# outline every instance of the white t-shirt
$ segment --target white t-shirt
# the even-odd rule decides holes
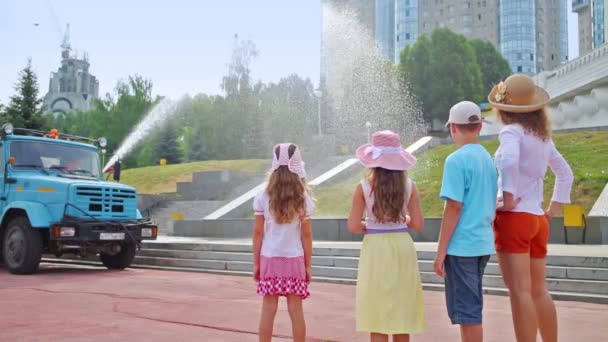
[[[299,257],[304,255],[301,239],[301,225],[300,217],[291,222],[286,224],[280,224],[276,223],[273,216],[270,211],[269,202],[269,197],[265,190],[263,190],[255,196],[253,204],[254,215],[263,215],[265,219],[264,236],[261,251],[261,255],[267,257]],[[307,192],[305,195],[306,215],[306,219],[311,217],[315,207],[313,200]]]

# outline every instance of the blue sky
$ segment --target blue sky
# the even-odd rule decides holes
[[[321,11],[319,0],[175,0],[171,1],[133,0],[76,1],[66,0],[0,0],[0,103],[7,104],[20,71],[30,56],[37,75],[43,96],[48,89],[49,74],[60,66],[60,45],[65,24],[70,23],[72,49],[81,54],[87,51],[91,65],[90,71],[100,80],[100,95],[113,91],[117,81],[136,73],[152,80],[154,84],[153,93],[176,98],[186,93],[193,95],[199,93],[217,94],[221,92],[219,85],[227,69],[234,34],[254,41],[260,53],[252,66],[254,78],[266,81],[276,81],[292,73],[309,78],[317,85],[319,77],[319,58]],[[576,16],[571,13],[569,27],[570,57],[578,55]]]

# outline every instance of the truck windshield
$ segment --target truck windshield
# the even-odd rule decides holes
[[[16,170],[27,170],[36,169],[48,171],[53,170],[63,173],[100,178],[100,167],[98,155],[95,151],[68,145],[33,141],[13,141],[10,146],[11,157],[15,157],[15,161],[11,167]]]

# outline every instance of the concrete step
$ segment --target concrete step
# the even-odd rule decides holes
[[[216,242],[210,241],[202,243],[160,242],[153,241],[151,242],[144,242],[142,249],[199,251],[233,252],[251,253],[252,249],[251,244],[248,240],[241,243],[227,243],[220,241]],[[597,268],[608,269],[608,257],[571,256],[557,255],[549,255],[547,258],[547,265],[552,266],[574,267],[587,268]],[[359,257],[359,248],[313,247],[313,256],[350,257]],[[434,260],[436,253],[432,251],[418,250],[417,253],[418,260]],[[498,262],[495,255],[490,258],[491,263]]]
[[[246,260],[247,256],[244,252],[230,257],[240,257],[239,261],[213,259],[200,259],[167,257],[149,256],[144,256],[146,252],[144,251],[144,255],[137,255],[135,263],[139,264],[170,267],[182,267],[212,269],[218,269],[234,271],[246,271],[251,272],[253,268],[252,262]],[[572,292],[608,295],[608,281],[604,280],[597,280],[558,278],[555,278],[549,275],[547,279],[547,285],[550,291]],[[324,258],[315,258],[312,269],[315,276],[334,278],[356,279],[357,275],[357,267],[323,266],[317,265],[330,262]],[[443,280],[435,274],[429,262],[425,262],[424,269],[421,268],[421,277],[423,282],[428,283],[443,283]],[[491,287],[504,288],[504,284],[501,276],[497,273],[493,274],[489,271],[484,277],[484,284]],[[497,265],[491,265],[490,271],[497,272]],[[589,277],[597,270],[591,270],[585,275]],[[215,257],[220,257],[220,255],[215,255]],[[563,270],[566,274],[568,270]]]
[[[148,257],[187,259],[222,260],[227,261],[252,262],[253,258],[252,253],[242,252],[228,252],[183,250],[153,249],[142,249],[138,255]],[[608,269],[603,268],[581,267],[571,267],[547,265],[547,278],[608,281]],[[313,256],[312,261],[314,266],[328,266],[357,269],[358,265],[358,257]],[[419,269],[423,272],[433,272],[433,259],[419,259]],[[498,264],[494,262],[490,262],[486,268],[486,274],[491,275],[501,275]]]
[[[183,266],[171,266],[175,262],[167,261],[156,261],[151,264],[147,264],[147,257],[137,257],[137,261],[132,266],[132,268],[155,269],[174,271],[199,272],[237,276],[251,276],[250,263],[244,263],[234,262],[226,263],[218,262],[204,263],[212,267],[206,268],[201,268],[199,263],[193,267]],[[608,295],[604,294],[583,293],[576,288],[577,292],[571,291],[561,291],[549,289],[553,299],[558,300],[586,302],[600,304],[608,304]],[[355,285],[357,279],[352,277],[344,278],[338,277],[333,273],[329,276],[320,276],[316,266],[313,270],[313,282],[323,282],[340,284]],[[43,258],[42,263],[65,264],[74,264],[101,267],[103,267],[99,261],[80,259],[69,259]],[[425,271],[420,274],[424,290],[444,291],[443,281],[427,281],[429,277]],[[491,286],[492,282],[484,278],[484,293],[494,295],[508,295],[508,291],[502,287]]]

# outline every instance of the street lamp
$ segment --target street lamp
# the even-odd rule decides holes
[[[372,126],[371,122],[367,121],[365,124],[365,125],[367,129],[368,143],[372,142],[371,141],[371,126]]]
[[[318,100],[318,118],[317,122],[318,130],[318,135],[320,136],[322,135],[321,126],[321,101],[323,93],[322,92],[320,89],[317,89],[313,91]]]

